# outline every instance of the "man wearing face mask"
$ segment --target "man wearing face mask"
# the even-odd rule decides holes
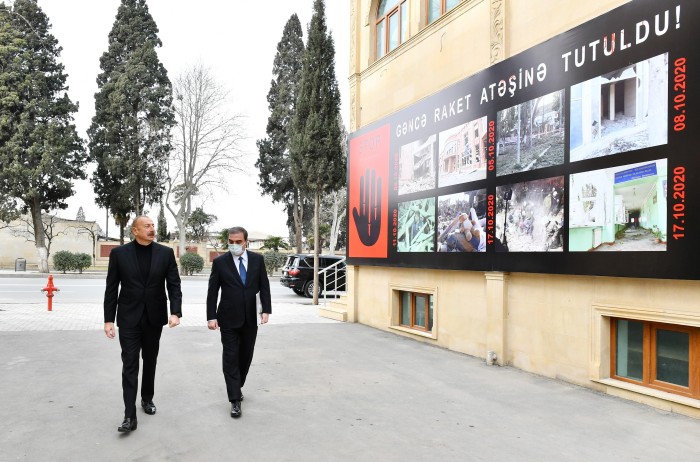
[[[242,415],[241,403],[243,399],[242,390],[252,361],[257,333],[258,325],[267,323],[271,312],[271,302],[270,287],[264,262],[262,255],[247,251],[248,233],[243,227],[234,227],[228,230],[229,252],[214,259],[208,286],[207,305],[208,329],[213,330],[220,329],[223,352],[223,372],[226,384],[228,399],[231,404],[231,417],[237,418]],[[257,305],[258,295],[263,311],[258,314]],[[222,296],[218,302],[220,290]]]

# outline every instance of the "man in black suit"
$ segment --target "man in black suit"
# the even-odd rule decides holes
[[[167,322],[171,328],[180,324],[182,296],[178,270],[173,249],[154,242],[155,228],[152,220],[146,216],[139,216],[133,221],[132,230],[135,240],[127,244],[114,248],[110,253],[104,302],[104,330],[108,338],[113,339],[115,335],[115,316],[119,330],[119,337],[122,353],[122,382],[125,416],[122,423],[118,428],[118,432],[129,432],[137,428],[136,407],[135,403],[138,389],[139,353],[142,352],[143,364],[141,391],[141,406],[148,415],[156,414],[156,408],[153,402],[155,372],[162,328]],[[170,316],[168,320],[165,285],[170,299]]]
[[[243,398],[241,389],[244,385],[252,361],[259,322],[263,324],[267,323],[271,312],[271,299],[269,283],[263,257],[258,254],[247,251],[248,233],[243,227],[234,227],[229,230],[229,252],[214,259],[210,276],[207,299],[207,309],[208,329],[213,330],[220,329],[223,349],[223,372],[225,379],[228,398],[231,404],[231,416],[236,418],[241,416],[241,402]],[[258,293],[263,311],[258,315],[257,304]],[[220,289],[222,298],[216,307]]]

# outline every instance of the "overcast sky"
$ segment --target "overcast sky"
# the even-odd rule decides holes
[[[263,2],[251,2],[236,0],[147,0],[149,10],[158,27],[163,47],[157,50],[171,80],[193,64],[201,63],[210,68],[215,78],[229,89],[233,103],[232,111],[246,114],[248,140],[244,148],[249,154],[247,173],[232,175],[228,191],[216,190],[212,196],[195,199],[194,205],[203,205],[206,212],[217,215],[216,229],[238,225],[246,227],[249,232],[259,232],[287,237],[286,216],[281,205],[272,203],[268,196],[263,196],[257,186],[258,172],[253,165],[257,157],[256,140],[264,137],[269,114],[266,99],[272,77],[272,65],[285,23],[295,12],[301,21],[306,43],[308,26],[312,13],[313,0],[270,0]],[[68,75],[69,95],[80,107],[75,119],[79,134],[87,141],[86,131],[94,114],[94,95],[97,90],[96,77],[99,72],[99,58],[107,49],[107,40],[121,0],[37,0],[40,6],[47,15],[52,26],[51,31],[63,48],[61,59]],[[336,73],[342,100],[342,117],[348,125],[348,60],[349,0],[326,0],[327,27],[332,33],[336,51]],[[59,216],[74,219],[81,205],[88,220],[95,220],[105,230],[106,212],[95,204],[91,183],[87,180],[76,182],[76,195],[68,200],[69,208],[59,212]],[[118,229],[110,219],[109,234],[118,237]],[[167,210],[169,232],[174,230],[176,225]],[[159,210],[156,205],[149,213],[155,221]],[[262,8],[254,12],[256,5]]]

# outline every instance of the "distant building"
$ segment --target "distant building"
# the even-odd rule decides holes
[[[70,251],[76,253],[84,253],[94,257],[97,241],[102,232],[98,224],[94,221],[65,219],[49,214],[42,215],[47,235],[51,236],[50,245],[46,237],[46,244],[49,249],[49,267],[52,268],[52,255],[58,251]],[[31,224],[31,217],[25,215],[16,220],[9,223],[0,223],[0,268],[14,268],[16,260],[20,258],[25,259],[27,268],[36,268],[39,263],[33,236],[33,228]]]

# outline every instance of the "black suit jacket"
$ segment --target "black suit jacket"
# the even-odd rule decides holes
[[[104,314],[105,322],[114,322],[116,317],[117,325],[128,328],[138,326],[144,311],[147,313],[149,323],[153,326],[165,325],[168,321],[167,300],[165,289],[166,284],[169,297],[171,314],[181,315],[182,296],[178,269],[173,250],[154,241],[151,245],[153,246],[150,272],[147,281],[142,281],[134,242],[114,248],[110,253],[104,302]]]
[[[207,320],[217,320],[219,327],[230,328],[239,328],[245,326],[257,326],[257,308],[256,297],[259,292],[263,313],[271,313],[271,300],[269,280],[262,255],[247,251],[248,265],[246,273],[246,283],[244,287],[238,271],[235,266],[232,254],[228,252],[214,259],[209,282],[207,300]],[[217,302],[220,288],[221,290],[221,298],[217,309]]]

